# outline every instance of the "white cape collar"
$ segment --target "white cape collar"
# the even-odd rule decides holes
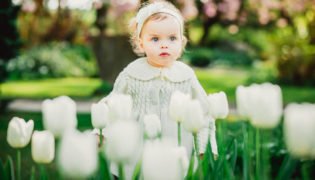
[[[174,62],[170,67],[166,68],[158,68],[151,65],[147,62],[146,57],[142,57],[137,59],[128,65],[125,69],[128,75],[137,79],[146,81],[155,78],[163,78],[164,80],[168,80],[174,82],[181,82],[189,79],[193,77],[194,73],[192,69],[187,65],[179,61],[174,61]]]

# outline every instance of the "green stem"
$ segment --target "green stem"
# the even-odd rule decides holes
[[[121,180],[125,180],[124,170],[123,165],[121,162],[119,165],[119,179]]]
[[[199,163],[199,149],[197,137],[197,133],[193,133],[194,140],[195,150],[198,161]]]
[[[40,168],[40,180],[47,180],[48,178],[46,174],[46,173],[45,169],[44,164],[39,164]]]
[[[258,179],[259,180],[261,176],[260,171],[261,170],[260,167],[261,169],[260,164],[260,132],[259,128],[256,128],[256,179]]]
[[[20,149],[17,149],[17,180],[21,180],[21,153]]]
[[[249,180],[250,175],[250,171],[249,169],[250,165],[249,161],[250,163],[249,150],[249,141],[247,129],[247,123],[244,123],[243,126],[243,142],[244,140],[243,145],[243,179],[245,180]]]
[[[100,147],[102,147],[103,143],[103,138],[102,129],[100,129]]]
[[[181,146],[181,124],[182,123],[178,122],[178,146]]]
[[[36,179],[35,172],[36,168],[35,170],[35,166],[32,166],[31,173],[31,175],[30,180],[35,180]]]

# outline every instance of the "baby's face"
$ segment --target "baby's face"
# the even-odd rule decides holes
[[[180,56],[182,48],[182,43],[180,25],[178,21],[173,17],[170,16],[163,20],[149,20],[144,26],[142,30],[140,39],[139,40],[140,47],[145,53],[147,57],[148,63],[156,67],[168,67]]]

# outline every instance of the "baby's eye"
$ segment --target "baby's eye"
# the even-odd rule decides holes
[[[157,37],[153,37],[152,39],[155,43],[156,41],[157,43],[158,39]]]
[[[173,37],[170,37],[171,42],[172,41],[176,40],[176,37],[172,36]]]

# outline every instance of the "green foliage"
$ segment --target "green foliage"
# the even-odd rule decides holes
[[[21,41],[17,30],[16,21],[18,12],[20,8],[21,7],[13,6],[13,5],[11,0],[4,0],[1,2],[0,13],[0,50],[1,48],[0,55],[0,82],[4,81],[7,77],[8,75],[7,71],[5,67],[8,62],[11,58],[13,58],[18,55],[19,48],[21,44]]]
[[[12,180],[16,179],[13,177],[15,177],[14,172],[14,166],[13,161],[10,155],[9,156],[8,154],[7,159],[3,167],[3,163],[1,159],[0,160],[0,179],[7,180]]]
[[[225,43],[225,46],[219,46],[215,48],[191,48],[186,51],[183,55],[183,59],[188,60],[193,66],[202,67],[208,66],[210,63],[214,65],[225,65],[229,66],[242,65],[250,65],[255,57],[251,55],[247,51],[243,50],[238,50],[238,48],[233,46],[238,46],[237,44],[233,44]]]
[[[274,50],[274,54],[276,55],[277,61],[277,67],[279,72],[279,76],[278,76],[280,83],[286,84],[303,85],[315,85],[315,45],[310,44],[310,37],[307,37],[302,34],[299,35],[297,30],[291,27],[285,27],[287,28],[278,29],[273,36],[275,35],[274,42],[277,46]]]
[[[17,57],[11,60],[7,67],[7,68],[10,73],[10,79],[35,79],[53,77],[90,77],[96,75],[97,71],[96,62],[90,47],[81,45],[72,45],[65,43],[50,43],[45,45],[41,45],[37,46],[25,51],[23,55]]]

